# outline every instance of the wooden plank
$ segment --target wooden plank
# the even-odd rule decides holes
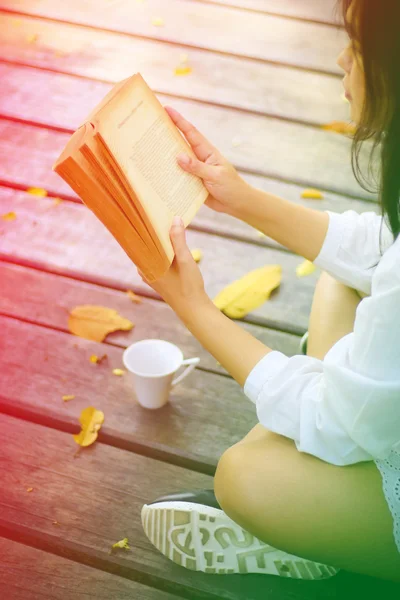
[[[72,561],[4,538],[0,538],[0,592],[3,598],[10,600],[73,600],[83,598],[98,600],[131,600],[136,597],[142,600],[179,600],[178,596],[172,595],[150,587]]]
[[[84,407],[92,405],[104,412],[106,419],[98,438],[106,443],[214,476],[218,460],[225,450],[243,438],[258,421],[255,405],[243,394],[243,390],[233,379],[197,369],[172,390],[169,401],[163,408],[156,410],[145,409],[137,402],[132,378],[128,371],[122,376],[115,376],[111,370],[124,367],[122,360],[123,347],[113,347],[111,335],[108,343],[98,343],[45,327],[41,327],[0,315],[3,343],[0,352],[1,377],[0,382],[0,406],[2,411],[74,433],[80,431],[79,416]],[[107,359],[98,365],[90,362],[92,354],[99,356],[107,355]],[[75,395],[74,400],[62,402],[63,395]],[[127,333],[126,346],[131,341]]]
[[[159,295],[141,279],[135,266],[103,224],[85,206],[72,202],[65,202],[55,207],[50,199],[36,197],[20,192],[8,193],[6,188],[0,188],[0,215],[14,210],[18,217],[12,221],[2,221],[0,240],[0,258],[6,260],[121,290],[131,289],[137,293],[160,299]],[[296,268],[303,260],[297,255],[274,249],[223,238],[218,236],[188,229],[185,234],[189,248],[200,248],[204,254],[200,266],[204,280],[206,292],[212,299],[231,282],[264,265],[280,265],[282,269],[282,280],[279,288],[273,291],[268,300],[245,317],[246,321],[270,326],[301,335],[307,328],[315,285],[321,272],[319,268],[306,277],[297,277]]]
[[[80,453],[77,459],[72,458],[77,448],[72,436],[0,414],[0,458],[2,462],[2,493],[0,503],[0,534],[81,563],[107,571],[178,596],[200,600],[333,600],[339,597],[344,600],[354,600],[354,588],[362,596],[372,593],[389,600],[398,599],[399,585],[342,571],[330,579],[319,581],[298,581],[281,577],[251,574],[241,575],[213,575],[189,570],[172,562],[157,551],[144,534],[140,521],[140,512],[143,504],[167,493],[188,489],[213,488],[212,478],[161,462],[98,443]],[[131,550],[110,554],[111,544],[126,536],[131,544]],[[26,492],[27,487],[33,487],[31,494]]]
[[[201,48],[222,53],[250,57],[254,59],[291,65],[306,69],[337,74],[342,72],[336,63],[337,56],[347,39],[345,32],[326,25],[294,20],[267,14],[251,12],[237,8],[184,0],[169,0],[167,12],[165,0],[149,0],[139,3],[123,0],[108,2],[98,11],[98,0],[87,0],[83,3],[78,0],[56,3],[52,0],[0,0],[0,8],[14,13],[38,16],[117,32],[184,45],[188,48]],[[151,23],[156,16],[163,18],[165,24],[159,28]]]
[[[238,7],[243,9],[250,10],[294,18],[295,19],[305,19],[314,22],[338,25],[340,22],[336,15],[335,6],[335,0],[297,0],[201,0],[207,3]]]
[[[4,184],[23,189],[30,187],[46,188],[51,196],[60,196],[80,203],[80,200],[64,181],[50,169],[63,143],[58,132],[43,130],[30,126],[7,122],[0,120],[0,130],[3,134],[0,138],[0,179]],[[297,204],[308,207],[334,211],[339,213],[352,209],[359,213],[370,210],[379,213],[379,206],[377,202],[354,199],[324,190],[324,199],[315,201],[301,198],[303,187],[262,176],[254,175],[239,170],[241,176],[254,187],[287,199]],[[269,237],[261,237],[258,231],[244,222],[222,213],[218,213],[203,205],[189,227],[201,231],[206,231],[227,237],[285,250],[285,247]],[[2,190],[1,194],[9,194],[14,192]],[[19,168],[20,160],[24,165],[23,169]]]
[[[78,305],[89,304],[111,307],[134,322],[135,326],[130,332],[114,332],[105,339],[113,345],[124,348],[129,344],[143,339],[152,338],[165,339],[179,346],[186,357],[197,356],[201,358],[199,368],[231,377],[212,355],[208,353],[192,334],[187,329],[169,306],[163,302],[144,297],[141,304],[134,304],[124,292],[13,264],[0,262],[0,280],[1,284],[0,305],[0,314],[62,331],[68,333],[67,313]],[[239,325],[265,344],[290,356],[299,353],[299,336],[273,329],[244,322]]]
[[[235,109],[206,105],[190,100],[166,97],[158,94],[158,98],[163,105],[170,104],[179,111],[190,121],[240,170],[290,182],[306,187],[316,187],[363,199],[376,199],[375,195],[363,190],[354,177],[350,157],[351,139],[346,136],[308,126],[248,113],[239,113]],[[26,121],[67,132],[52,132],[53,140],[44,142],[45,138],[50,135],[44,128],[26,129],[6,120],[0,121],[0,155],[3,163],[0,177],[20,170],[14,163],[15,157],[9,156],[15,135],[19,139],[28,137],[28,133],[36,138],[29,145],[40,143],[40,154],[56,159],[73,132],[84,120],[93,106],[104,96],[110,85],[76,78],[68,75],[48,73],[40,70],[20,67],[11,69],[6,65],[0,64],[0,75],[5,92],[1,98],[0,112],[13,119]],[[365,161],[369,157],[364,147],[361,157]],[[237,146],[232,143],[238,137],[241,143]],[[59,177],[53,172],[52,181]],[[65,183],[64,189],[67,193],[69,188]],[[52,150],[46,147],[50,142]],[[52,165],[45,164],[47,169]]]
[[[18,28],[13,25],[15,18],[7,13],[0,13],[0,55],[3,60],[12,61],[13,65],[8,67],[4,66],[3,78],[8,69],[15,69],[16,62],[45,69],[113,83],[131,75],[133,71],[142,72],[151,88],[157,92],[240,109],[271,116],[319,125],[335,120],[349,120],[349,104],[342,99],[343,89],[342,80],[335,77],[238,57],[226,56],[203,50],[192,49],[188,55],[193,72],[187,77],[173,76],[174,67],[179,64],[181,54],[186,48],[159,42],[135,38],[78,26],[29,18],[21,18]],[[38,38],[35,43],[29,42],[35,34]],[[3,114],[7,114],[8,103]],[[11,91],[5,90],[4,97]]]

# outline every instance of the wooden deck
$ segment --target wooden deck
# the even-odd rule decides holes
[[[330,580],[311,582],[259,575],[213,575],[190,571],[168,560],[152,546],[141,528],[141,505],[171,491],[211,487],[219,456],[258,423],[255,408],[229,374],[200,345],[169,308],[138,276],[137,271],[113,238],[50,167],[73,131],[114,83],[140,70],[163,104],[175,106],[215,144],[251,184],[307,206],[333,210],[378,211],[376,198],[359,187],[351,172],[349,138],[320,129],[325,122],[348,119],[348,107],[342,99],[341,75],[335,60],[347,36],[334,23],[331,0],[71,0],[0,0],[0,215],[15,211],[16,221],[0,220],[0,447],[1,469],[0,530],[0,594],[8,600],[136,599],[145,600],[303,600],[365,597],[399,598],[399,585],[342,571]],[[269,346],[290,356],[298,353],[300,336],[307,330],[314,288],[320,271],[299,279],[294,269],[304,260],[240,221],[202,207],[187,233],[189,245],[204,252],[201,268],[209,296],[254,268],[269,264],[282,264],[282,284],[268,302],[241,320],[241,326]],[[114,376],[111,369],[121,367],[124,347],[143,338],[163,338],[179,345],[186,357],[201,356],[200,366],[173,391],[169,404],[158,411],[146,411],[135,402],[128,378]],[[101,344],[71,335],[67,326],[68,311],[81,303],[112,307],[136,324],[132,332],[114,332]],[[71,434],[79,431],[78,420],[81,410],[90,404],[105,412],[105,421],[96,444],[79,452]],[[178,77],[173,72],[182,52],[188,55],[193,73]],[[324,200],[301,199],[303,187],[321,188]],[[112,544],[127,536],[132,549],[111,552]],[[108,355],[106,367],[89,363],[91,354]],[[142,304],[133,304],[125,292],[129,288],[144,298]],[[28,187],[45,188],[47,198],[25,193]],[[64,404],[61,399],[64,394],[75,394],[75,400]],[[153,17],[164,18],[164,27],[153,26]],[[55,196],[64,200],[55,206]]]

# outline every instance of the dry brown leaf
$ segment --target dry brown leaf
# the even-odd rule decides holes
[[[98,436],[98,433],[104,421],[104,414],[103,412],[92,407],[88,407],[82,410],[79,420],[82,427],[80,434],[74,434],[73,437],[76,443],[83,447],[86,447],[94,443]]]
[[[104,340],[109,333],[119,330],[128,331],[134,327],[133,323],[127,319],[120,316],[117,311],[103,306],[89,305],[82,305],[74,308],[69,314],[68,325],[70,332],[80,337],[100,342]]]
[[[27,489],[27,493],[28,491],[29,493],[33,491],[33,487],[28,487]]]

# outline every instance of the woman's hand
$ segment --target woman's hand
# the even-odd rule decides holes
[[[242,207],[246,206],[246,200],[251,194],[252,186],[242,178],[231,163],[188,121],[177,111],[171,107],[163,106],[175,125],[184,135],[197,158],[189,157],[190,161],[187,165],[178,158],[178,164],[184,170],[201,178],[206,188],[210,194],[204,203],[217,212],[223,212],[241,218]]]
[[[144,282],[157,292],[177,313],[183,309],[192,307],[203,303],[208,304],[210,300],[205,291],[203,278],[199,268],[192,256],[191,252],[186,243],[185,228],[182,221],[182,225],[173,224],[170,230],[170,237],[175,253],[175,257],[168,271],[160,278],[153,282],[149,283],[144,277],[141,271],[138,268],[138,272]]]

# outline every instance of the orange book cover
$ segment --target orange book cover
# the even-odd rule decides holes
[[[150,282],[165,274],[173,261],[174,253],[169,234],[174,215],[181,216],[186,228],[209,195],[201,179],[184,171],[177,164],[176,157],[182,151],[194,157],[192,149],[141,75],[137,73],[115,85],[73,134],[53,167],[112,234],[126,253]]]

